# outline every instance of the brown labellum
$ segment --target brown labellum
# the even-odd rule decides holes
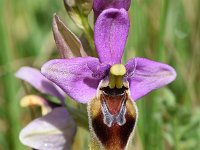
[[[93,140],[91,146],[91,150],[97,149],[114,150],[123,150],[127,148],[128,143],[131,138],[132,137],[136,122],[137,114],[137,110],[136,106],[132,100],[130,98],[128,88],[127,88],[123,86],[122,88],[118,89],[117,88],[111,89],[108,87],[104,87],[99,89],[97,97],[92,100],[91,101],[88,106],[89,119],[90,123],[90,129],[92,136]]]

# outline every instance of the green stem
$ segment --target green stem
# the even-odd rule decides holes
[[[169,4],[170,3],[169,0],[163,0],[163,3],[161,9],[160,24],[159,40],[158,45],[159,43],[158,48],[158,53],[160,53],[156,56],[159,56],[158,60],[163,60],[165,58],[164,47],[164,40],[165,32],[166,24],[166,20]]]
[[[95,49],[94,42],[93,31],[90,26],[88,22],[88,21],[87,17],[84,16],[80,18],[82,18],[82,22],[83,28],[84,26],[83,32],[85,35],[89,43],[92,50],[92,54],[93,56],[97,56]]]
[[[1,84],[4,88],[4,95],[5,107],[4,107],[7,117],[7,121],[9,125],[9,129],[7,135],[8,138],[7,141],[9,144],[10,149],[15,150],[23,150],[22,146],[19,142],[19,130],[21,129],[20,122],[20,112],[19,108],[18,99],[16,96],[16,92],[17,86],[12,67],[13,67],[12,61],[13,59],[11,53],[11,41],[9,29],[11,28],[9,25],[10,25],[9,20],[11,18],[5,18],[5,10],[2,8],[6,8],[6,14],[7,13],[11,12],[9,10],[10,3],[6,3],[6,1],[0,1],[0,19],[1,17],[0,24],[0,42],[1,40],[0,49],[0,65],[4,65],[6,69],[4,70],[5,74],[2,78],[2,82]],[[9,26],[6,26],[3,24],[7,24]]]

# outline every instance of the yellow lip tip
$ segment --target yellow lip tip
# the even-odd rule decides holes
[[[126,69],[124,65],[122,64],[114,64],[110,69],[110,73],[115,76],[122,76],[126,73]]]

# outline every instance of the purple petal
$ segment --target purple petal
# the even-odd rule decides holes
[[[101,79],[97,78],[93,75],[94,73],[95,68],[99,66],[100,64],[98,59],[97,58],[89,57],[78,57],[80,58],[66,59],[62,59],[52,60],[43,65],[41,70],[42,74],[46,76],[47,78],[55,83],[59,86],[73,99],[77,101],[82,103],[86,103],[90,100],[95,97],[97,88],[99,83]],[[94,67],[94,70],[90,69]]]
[[[110,8],[115,8],[119,9],[123,8],[127,10],[127,12],[129,8],[131,3],[131,0],[94,0],[93,5],[93,9],[96,17],[104,10]]]
[[[20,133],[20,140],[23,144],[33,148],[35,149],[46,150],[61,150],[66,149],[64,150],[69,150],[71,149],[71,145],[76,131],[76,125],[74,121],[70,116],[65,107],[59,107],[59,108],[55,108],[52,112],[40,118],[34,120],[25,127]]]
[[[143,58],[136,58],[128,61],[126,65],[127,72],[126,77],[128,80],[130,84],[130,88],[131,94],[132,99],[136,101],[137,100],[143,96],[147,94],[153,90],[157,89],[168,84],[174,80],[175,80],[176,76],[176,71],[170,66],[169,65],[153,61]]]
[[[94,32],[94,39],[96,48],[101,62],[110,64],[111,65],[116,63],[120,63],[128,34],[130,24],[128,15],[125,9],[115,9],[111,8],[102,12],[98,18],[95,25]]]
[[[15,76],[20,79],[25,81],[32,85],[32,86],[42,93],[51,95],[56,97],[60,99],[60,100],[64,100],[65,96],[65,93],[55,84],[42,75],[40,71],[34,68],[30,67],[22,67],[16,72]]]
[[[62,58],[71,58],[76,57],[87,56],[86,52],[84,50],[80,41],[77,36],[72,33],[64,24],[59,18],[57,15],[54,15],[53,19],[52,26],[54,37],[56,44],[57,47],[61,54]]]

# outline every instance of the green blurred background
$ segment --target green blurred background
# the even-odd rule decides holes
[[[131,21],[131,27],[127,44],[124,56],[124,62],[132,57],[139,56],[170,64],[177,70],[177,78],[173,83],[168,86],[155,91],[138,101],[139,113],[138,125],[136,131],[133,141],[135,149],[140,150],[200,150],[200,45],[200,0],[132,0],[132,4],[129,13]],[[46,61],[52,58],[58,57],[51,29],[51,24],[53,13],[57,13],[71,30],[79,36],[81,35],[81,30],[72,22],[64,8],[63,0],[0,0],[0,97],[0,150],[23,150],[28,149],[19,142],[18,135],[21,128],[27,124],[30,120],[26,113],[28,109],[21,108],[19,104],[20,100],[25,93],[20,81],[14,77],[14,73],[22,66],[31,66],[39,68]],[[86,131],[80,131],[76,139],[81,143],[81,136],[80,132],[83,132],[88,135]]]

